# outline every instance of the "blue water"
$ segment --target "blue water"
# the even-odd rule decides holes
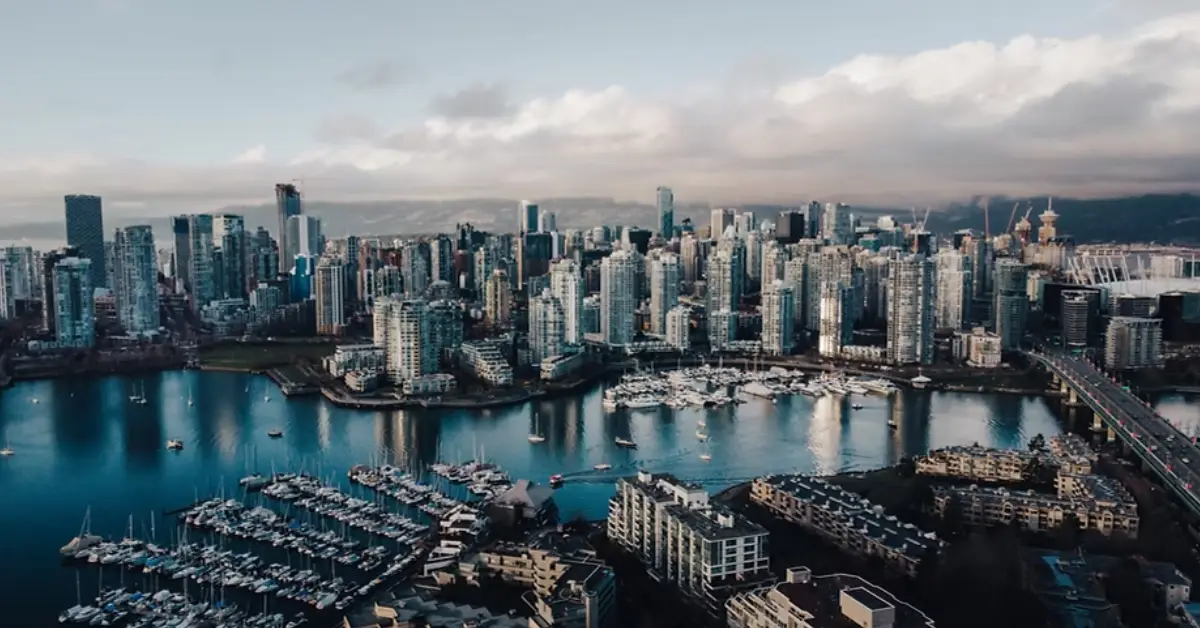
[[[793,471],[828,473],[876,468],[935,447],[976,442],[996,447],[1019,447],[1035,434],[1053,435],[1061,431],[1053,409],[1041,398],[993,395],[909,392],[890,399],[876,396],[855,399],[866,407],[854,412],[847,401],[793,397],[774,404],[764,400],[712,411],[691,409],[604,413],[599,387],[575,396],[493,410],[360,411],[337,408],[319,398],[285,400],[270,380],[249,375],[179,371],[134,378],[85,378],[26,382],[0,392],[0,437],[10,443],[17,455],[0,461],[0,534],[5,549],[0,588],[8,600],[4,625],[40,625],[76,601],[73,571],[60,565],[56,550],[79,531],[85,509],[91,506],[93,533],[121,536],[132,513],[141,532],[153,513],[191,503],[195,495],[235,494],[238,479],[250,470],[305,470],[343,478],[350,465],[376,460],[417,467],[438,460],[464,460],[481,451],[516,477],[545,482],[550,474],[565,473],[571,478],[555,497],[562,514],[603,518],[614,479],[639,466],[700,481],[716,489],[762,474]],[[700,416],[706,418],[711,462],[700,461],[701,445],[694,436]],[[618,436],[637,440],[637,451],[618,449],[612,442]],[[526,441],[537,423],[548,440],[537,446]],[[167,451],[163,445],[171,437],[185,440],[183,452]],[[151,403],[137,406],[127,398],[141,387]],[[591,473],[592,465],[605,462],[617,468],[606,474]],[[273,427],[285,431],[279,440],[266,436]],[[1175,407],[1184,414],[1194,407],[1180,401]],[[896,431],[885,426],[889,417],[900,423]]]

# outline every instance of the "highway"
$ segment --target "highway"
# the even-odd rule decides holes
[[[1042,363],[1077,393],[1079,400],[1089,406],[1114,433],[1131,447],[1134,452],[1161,478],[1166,486],[1179,496],[1193,514],[1200,516],[1200,495],[1196,490],[1200,485],[1200,450],[1190,439],[1119,383],[1083,358],[1058,354],[1031,352],[1030,356]]]

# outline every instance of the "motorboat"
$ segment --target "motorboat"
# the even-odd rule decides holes
[[[708,437],[707,433],[698,429],[695,434],[696,438],[701,441],[706,441]]]
[[[538,434],[530,434],[527,438],[528,442],[535,444],[543,443],[546,439],[545,436]]]
[[[863,409],[863,405],[856,403],[855,403],[850,406],[854,410],[859,410]]]
[[[0,456],[6,457],[14,455],[16,452],[12,449],[10,444],[6,440],[4,448],[0,450]]]
[[[169,439],[166,444],[166,448],[170,450],[177,451],[184,449],[184,444],[182,440],[178,439]]]
[[[887,426],[892,429],[896,429],[898,428],[898,424],[895,420],[889,419],[887,422]]]
[[[612,465],[607,463],[599,463],[594,465],[593,469],[597,471],[606,471],[612,469]]]
[[[614,441],[616,445],[620,447],[633,449],[637,448],[636,442],[632,440],[620,437],[616,437]]]
[[[564,484],[565,480],[562,474],[556,474],[549,477],[549,484],[551,488],[559,488]]]
[[[267,435],[271,438],[279,438],[283,436],[283,431],[278,429],[272,429],[267,432]]]
[[[701,460],[706,462],[711,461],[712,457],[708,452],[704,452],[699,455]]]

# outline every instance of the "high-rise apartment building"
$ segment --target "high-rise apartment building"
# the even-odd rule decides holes
[[[707,260],[706,280],[708,312],[727,310],[734,312],[738,311],[744,290],[745,266],[745,246],[741,239],[731,236],[722,238],[718,244],[716,250]]]
[[[548,290],[529,300],[528,339],[533,363],[540,364],[543,360],[563,355],[565,320],[563,308],[559,300]]]
[[[583,303],[586,292],[578,262],[572,259],[562,259],[553,263],[550,273],[550,291],[559,302],[563,309],[564,317],[564,343],[571,345],[582,345],[584,333],[581,322]]]
[[[672,189],[664,186],[659,186],[656,191],[656,204],[658,215],[658,233],[665,239],[669,240],[673,238],[675,229],[674,222],[674,198]]]
[[[91,282],[93,276],[91,259],[78,257],[62,257],[55,262],[51,274],[53,289],[53,314],[56,340],[60,346],[79,348],[92,348],[95,340],[95,317],[94,292]]]
[[[188,275],[185,281],[191,300],[193,310],[197,311],[218,297],[214,280],[213,216],[208,214],[194,214],[186,216],[187,236],[187,265]],[[180,257],[180,252],[176,250],[176,258]]]
[[[775,237],[776,241],[784,245],[795,243],[802,239],[807,237],[805,216],[803,212],[794,210],[785,210],[780,213],[777,219],[775,233]]]
[[[512,301],[510,284],[507,274],[499,269],[492,272],[485,286],[485,315],[489,324],[495,328],[507,328],[511,321],[511,313]]]
[[[400,261],[400,269],[403,280],[403,292],[406,298],[411,299],[422,298],[429,284],[429,273],[430,263],[424,251],[417,242],[407,242],[401,250]]]
[[[150,225],[137,225],[115,230],[113,244],[113,283],[110,287],[115,297],[118,320],[126,333],[136,335],[151,333],[158,330],[160,322],[155,240]]]
[[[1080,349],[1094,344],[1099,337],[1100,292],[1096,290],[1065,290],[1061,293],[1060,324],[1060,331],[1063,344],[1067,349]]]
[[[244,216],[232,214],[218,214],[213,217],[213,243],[220,251],[220,268],[216,275],[221,280],[215,288],[218,296],[230,299],[243,299],[247,297],[251,276],[251,271],[249,259],[250,245],[245,228]]]
[[[968,328],[971,320],[970,311],[973,293],[971,263],[971,259],[955,249],[939,252],[936,258],[937,286],[936,296],[935,325],[938,329],[961,330]]]
[[[1028,298],[1026,288],[1028,273],[1028,266],[1012,259],[1000,259],[995,265],[994,296],[993,315],[995,323],[995,332],[999,336],[1002,349],[1008,351],[1019,350],[1025,333],[1028,309]]]
[[[448,283],[456,289],[459,287],[454,266],[454,243],[447,235],[439,235],[430,240],[430,256],[431,282],[443,281]]]
[[[317,334],[337,337],[343,333],[346,322],[344,306],[345,302],[345,274],[344,265],[338,260],[323,256],[316,266],[314,284]]]
[[[762,322],[761,343],[763,351],[770,355],[786,355],[792,352],[794,344],[795,302],[793,289],[781,280],[776,280],[764,286],[761,295]]]
[[[189,218],[185,215],[170,217],[173,239],[173,267],[175,282],[175,293],[180,294],[190,293],[191,269],[191,244]],[[268,279],[274,277],[274,269],[272,269],[272,275],[262,277]]]
[[[294,265],[295,249],[294,245],[289,242],[288,231],[288,222],[290,218],[302,215],[302,200],[300,192],[294,184],[281,184],[275,186],[278,227],[276,238],[278,245],[279,257],[278,274],[285,274],[290,272]]]
[[[724,235],[726,231],[729,227],[733,226],[736,213],[735,209],[725,208],[716,208],[711,211],[710,222],[710,238],[714,240],[720,240]]]
[[[837,357],[841,355],[843,347],[853,344],[853,319],[851,315],[853,308],[853,290],[839,281],[829,281],[820,284],[818,303],[819,320],[818,350],[820,355],[826,357]]]
[[[665,336],[666,332],[668,312],[678,304],[681,273],[681,263],[678,255],[671,253],[663,253],[655,259],[650,261],[651,267],[651,288],[650,333],[659,336]]]
[[[849,206],[845,204],[829,202],[824,205],[821,223],[821,235],[828,244],[835,245],[848,245],[853,244],[854,236],[853,221]]]
[[[1162,328],[1160,319],[1125,317],[1118,316],[1110,319],[1106,335],[1105,352],[1105,364],[1109,370],[1127,370],[1162,366],[1163,362],[1162,351]]]
[[[889,266],[889,292],[887,326],[887,351],[888,361],[894,364],[932,364],[935,356],[934,329],[935,273],[934,262],[922,254],[912,254],[892,260]]]
[[[634,312],[637,306],[636,289],[636,253],[628,250],[618,250],[602,260],[601,265],[600,307],[600,325],[604,343],[611,346],[621,346],[632,342],[635,334],[634,321]]]
[[[76,247],[80,254],[91,261],[90,270],[91,274],[91,288],[106,287],[107,278],[102,205],[101,197],[92,195],[68,195],[64,197],[65,207],[66,237],[68,246]]]
[[[666,318],[666,325],[665,342],[680,351],[687,351],[690,347],[690,325],[691,309],[685,305],[677,305],[668,312]]]
[[[297,255],[313,256],[320,256],[324,249],[324,238],[320,219],[314,216],[307,215],[291,216],[287,219],[285,244],[286,248],[284,254],[291,263]]]
[[[788,251],[776,241],[771,240],[762,244],[761,263],[759,274],[761,285],[765,286],[773,282],[784,278],[786,261],[788,261]]]
[[[383,306],[388,318],[388,328],[386,334],[386,348],[387,370],[389,380],[395,383],[414,380],[420,377],[437,371],[437,351],[430,341],[430,324],[426,302],[420,299],[398,300],[387,298],[377,301],[377,308],[384,302],[388,302]]]
[[[537,231],[541,233],[547,233],[556,232],[557,230],[556,213],[545,208],[541,208],[539,212],[537,228]]]

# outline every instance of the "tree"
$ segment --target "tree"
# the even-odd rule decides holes
[[[1155,610],[1155,596],[1150,586],[1142,575],[1139,563],[1131,557],[1125,557],[1116,561],[1105,573],[1105,586],[1109,599],[1118,605],[1123,621],[1132,628],[1150,627],[1155,625],[1157,614]]]
[[[1039,433],[1030,439],[1028,444],[1028,448],[1031,452],[1038,453],[1043,453],[1047,451],[1046,439],[1043,434]]]
[[[1060,541],[1066,550],[1075,550],[1078,546],[1081,528],[1079,517],[1073,512],[1066,512],[1059,526],[1058,531]]]
[[[964,525],[964,515],[962,502],[958,495],[952,495],[948,500],[941,514],[941,521],[944,534],[948,536],[956,536],[962,532]]]

